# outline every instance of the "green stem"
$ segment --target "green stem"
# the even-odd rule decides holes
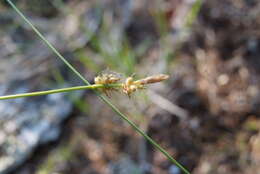
[[[66,88],[58,89],[43,91],[27,93],[17,94],[12,95],[0,96],[0,100],[14,99],[18,98],[27,97],[38,96],[51,94],[58,93],[68,92],[72,91],[81,90],[92,89],[90,90],[101,88],[111,88],[120,87],[123,85],[121,84],[113,84],[107,85],[95,84],[93,85],[83,86],[79,86]]]
[[[170,161],[180,168],[185,174],[190,174],[190,172],[186,169],[179,163],[166,151],[150,137],[143,131],[139,128],[138,127],[135,123],[130,120],[113,105],[107,98],[102,95],[97,91],[96,92],[96,93],[106,104],[110,106],[115,113],[116,113],[124,120],[130,125],[139,133],[149,142],[153,145],[167,157],[169,161]],[[88,80],[83,77],[64,57],[53,47],[49,41],[44,38],[44,37],[37,29],[22,13],[11,1],[12,0],[6,0],[12,7],[32,28],[36,33],[47,45],[72,71],[87,85],[91,85],[88,81]]]
[[[75,68],[65,59],[51,43],[46,39],[45,38],[33,24],[29,21],[17,7],[13,4],[11,0],[6,0],[10,5],[19,15],[33,30],[42,40],[59,58],[60,59],[66,64],[69,68],[70,69],[84,82],[88,85],[91,85]]]
[[[114,112],[115,112],[124,120],[130,125],[140,134],[150,143],[158,150],[164,154],[166,158],[178,167],[186,174],[190,174],[191,173],[176,160],[165,150],[148,135],[138,127],[135,123],[130,120],[120,111],[109,101],[108,100],[108,99],[103,96],[101,96],[101,99],[111,107]]]

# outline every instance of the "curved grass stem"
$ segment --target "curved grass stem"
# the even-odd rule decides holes
[[[57,89],[52,90],[42,91],[27,93],[18,94],[10,95],[0,96],[0,100],[14,99],[18,98],[29,97],[45,95],[59,93],[74,91],[79,90],[89,90],[87,89],[93,90],[101,88],[113,88],[120,87],[123,85],[121,84],[111,84],[107,85],[95,84],[94,85],[80,86],[72,87]]]
[[[157,143],[143,131],[133,122],[130,120],[113,105],[106,97],[102,95],[97,91],[96,92],[96,93],[105,103],[111,107],[113,111],[130,125],[136,131],[140,134],[150,143],[157,149],[163,153],[167,159],[173,163],[178,167],[186,174],[190,174],[190,172],[173,158],[172,156]],[[30,25],[35,32],[46,44],[70,69],[87,85],[91,85],[88,80],[83,77],[67,60],[63,57],[49,41],[44,38],[44,37],[38,30],[22,13],[11,1],[12,0],[6,0],[11,6],[22,18],[26,23]]]

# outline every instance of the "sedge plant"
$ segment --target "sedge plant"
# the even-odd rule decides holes
[[[108,100],[109,99],[100,93],[106,93],[111,90],[120,90],[129,96],[134,92],[140,89],[144,89],[148,84],[160,82],[164,80],[168,79],[169,76],[163,74],[151,76],[138,80],[134,80],[133,77],[129,77],[123,80],[117,77],[112,74],[103,74],[95,78],[95,84],[90,84],[90,82],[86,79],[66,60],[59,52],[40,32],[23,14],[16,6],[11,0],[6,0],[8,3],[17,13],[33,30],[40,38],[58,57],[61,60],[68,66],[70,70],[80,78],[86,85],[84,86],[79,86],[52,90],[35,92],[29,93],[17,94],[4,96],[0,96],[0,100],[12,99],[24,97],[30,97],[35,96],[52,94],[56,93],[67,92],[78,90],[94,90],[98,97],[108,105],[120,118],[124,120],[136,131],[141,135],[158,150],[163,153],[165,157],[179,168],[186,174],[190,174],[190,172],[176,160],[163,148],[142,130],[124,114],[115,106]]]

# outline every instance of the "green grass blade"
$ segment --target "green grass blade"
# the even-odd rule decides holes
[[[143,131],[133,122],[127,118],[124,114],[115,107],[108,99],[103,96],[101,96],[101,99],[110,106],[113,111],[115,112],[124,120],[130,125],[140,134],[150,143],[158,150],[164,154],[167,159],[173,163],[178,167],[186,174],[190,174],[191,173],[176,160],[165,150],[149,136]]]
[[[63,62],[75,73],[78,77],[88,85],[91,85],[75,68],[62,56],[54,46],[52,46],[52,44],[46,39],[45,38],[33,24],[29,21],[17,7],[13,4],[11,0],[6,0],[10,5],[19,15],[33,30],[45,43]]]
[[[12,95],[0,96],[0,100],[14,99],[19,98],[27,97],[38,96],[51,94],[67,92],[79,90],[83,90],[90,89],[94,90],[100,88],[113,88],[120,87],[123,85],[121,84],[113,84],[107,85],[95,84],[93,85],[83,86],[79,86],[66,88],[56,89],[52,90],[42,91],[28,93],[16,94]]]
[[[189,27],[190,28],[192,24],[193,24],[197,17],[201,8],[203,2],[201,1],[203,0],[196,0],[196,3],[195,1],[188,15],[187,16],[186,23],[186,27]]]
[[[134,130],[135,130],[139,133],[149,142],[157,149],[163,153],[168,159],[169,160],[177,166],[186,174],[190,174],[190,172],[173,158],[172,156],[157,143],[143,131],[139,128],[138,127],[135,123],[131,121],[113,105],[107,98],[102,95],[100,95],[96,90],[97,95],[108,105],[112,108],[112,110],[116,113],[124,120],[130,125],[132,126]],[[88,85],[90,85],[90,84],[87,79],[84,78],[68,61],[55,49],[49,41],[44,38],[44,37],[38,30],[22,13],[11,1],[12,0],[6,0],[19,15],[23,18],[25,22],[29,24],[36,33],[47,45],[72,71],[85,83]]]

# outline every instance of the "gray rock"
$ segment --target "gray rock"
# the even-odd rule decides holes
[[[115,162],[110,165],[110,169],[111,173],[116,174],[143,174],[142,169],[137,166],[138,165],[134,163],[130,158],[126,156],[126,157],[121,158],[121,159],[116,162]]]
[[[1,153],[0,158],[0,173],[4,173],[10,171],[14,167],[22,163],[31,153],[37,145],[51,141],[57,139],[59,135],[60,131],[60,125],[63,120],[68,116],[72,108],[72,104],[64,94],[54,94],[52,95],[46,96],[40,99],[38,97],[31,99],[19,99],[4,101],[0,101],[0,120],[2,140],[0,143],[0,149]]]
[[[38,145],[55,140],[59,137],[61,130],[60,128],[62,121],[68,117],[72,110],[73,105],[67,94],[62,93],[43,96],[0,101],[0,174],[8,173],[27,159]],[[28,26],[14,13],[6,13],[0,13],[0,21],[5,22],[0,29],[0,95],[14,94],[58,88],[69,86],[81,85],[80,80],[76,81],[77,77],[72,73],[65,76],[66,84],[55,85],[45,81],[50,74],[52,68],[58,71],[64,71],[65,68],[52,52],[42,42]],[[100,14],[94,9],[89,10],[82,5],[80,10],[67,16],[62,16],[49,20],[42,18],[34,18],[30,17],[30,19],[44,34],[46,38],[56,46],[59,51],[66,52],[83,47],[98,28],[100,20]],[[87,36],[84,31],[79,30],[79,25],[82,25],[81,21],[89,21],[88,23],[84,22],[85,29],[88,33]],[[66,45],[67,41],[71,43]]]

